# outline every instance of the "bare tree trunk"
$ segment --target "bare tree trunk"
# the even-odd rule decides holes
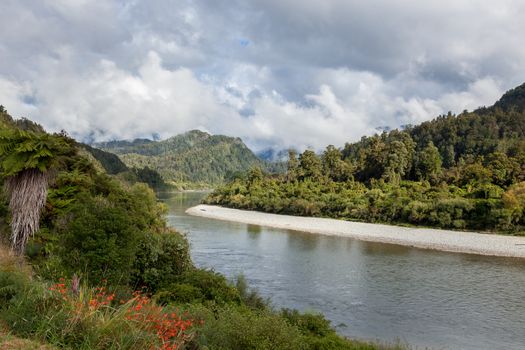
[[[25,251],[25,247],[29,237],[34,235],[35,232],[39,230],[39,224],[41,211],[46,202],[48,187],[48,175],[36,169],[28,169],[6,179],[6,190],[10,197],[9,206],[11,213],[11,227],[12,231],[11,242],[11,247],[17,255],[23,255]]]

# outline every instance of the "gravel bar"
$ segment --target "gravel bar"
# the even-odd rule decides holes
[[[293,230],[325,235],[349,237],[360,240],[393,244],[452,252],[508,257],[525,258],[525,237],[436,229],[403,227],[390,225],[365,223],[323,218],[290,216],[226,208],[218,206],[200,205],[187,209],[186,214],[220,220],[237,222],[283,229]]]

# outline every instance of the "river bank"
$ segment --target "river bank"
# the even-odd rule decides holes
[[[348,237],[360,240],[393,244],[452,252],[508,257],[525,258],[525,237],[520,237],[478,233],[425,228],[411,228],[380,224],[361,223],[333,219],[282,215],[242,210],[206,205],[199,205],[187,209],[186,214],[220,220],[231,221],[249,224],[327,235]]]

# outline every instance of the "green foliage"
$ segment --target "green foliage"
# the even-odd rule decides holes
[[[204,320],[204,324],[198,335],[197,342],[210,349],[229,349],[233,350],[256,349],[340,350],[345,349],[352,350],[403,349],[403,346],[383,346],[376,344],[350,340],[337,336],[334,330],[325,327],[330,323],[321,316],[309,314],[301,314],[296,311],[285,310],[279,314],[270,310],[256,310],[241,306],[229,304],[211,310],[202,306],[192,305],[187,311]]]
[[[147,185],[139,184],[125,187],[117,181],[104,174],[87,173],[74,170],[59,173],[54,187],[50,192],[47,209],[44,216],[46,227],[38,233],[33,241],[41,251],[33,259],[42,272],[49,276],[70,275],[75,272],[85,274],[94,284],[104,277],[114,283],[141,285],[157,288],[157,284],[163,279],[168,280],[190,266],[189,249],[186,239],[179,234],[166,228],[164,205],[158,203],[154,193]]]
[[[303,335],[306,335],[322,337],[336,333],[331,327],[329,321],[325,319],[322,315],[318,314],[307,313],[301,314],[297,310],[283,309],[280,314],[291,324],[297,327]]]
[[[306,150],[299,156],[300,178],[310,178],[316,180],[320,180],[322,176],[322,164],[319,158],[314,152],[310,150]]]
[[[326,148],[326,149],[321,158],[322,162],[322,169],[324,174],[329,178],[334,181],[339,182],[344,182],[352,179],[353,171],[351,165],[343,160],[341,152],[333,146],[331,145]]]
[[[155,296],[156,301],[162,305],[171,304],[199,303],[204,302],[204,296],[199,288],[188,284],[181,283],[179,284],[173,284],[169,286],[169,290],[165,290],[158,292]]]
[[[24,131],[20,129],[10,128],[0,130],[0,153],[1,165],[4,176],[12,176],[17,174],[24,170],[33,169],[37,169],[44,172],[51,167],[52,163],[56,161],[57,157],[70,150],[70,141],[63,137],[52,135],[45,133],[37,133],[30,131]]]
[[[508,223],[515,222],[516,224],[520,224],[525,225],[525,182],[521,182],[516,184],[503,194],[503,201],[506,211],[502,213],[509,217],[504,222]]]
[[[248,287],[248,283],[243,275],[239,275],[236,279],[235,284],[235,288],[238,290],[242,303],[248,307],[255,310],[263,310],[269,308],[270,303],[269,299],[265,299],[261,297],[257,291]]]
[[[132,173],[136,176],[138,182],[146,183],[151,187],[156,190],[164,190],[168,188],[168,186],[164,180],[158,172],[152,169],[147,166],[143,168],[139,169],[132,169]]]
[[[111,284],[128,284],[131,273],[133,261],[136,255],[140,232],[134,224],[127,211],[120,207],[114,207],[107,199],[84,197],[73,206],[70,211],[72,218],[65,231],[61,232],[61,245],[59,254],[65,271],[70,275],[75,272],[81,273],[93,282],[98,282],[103,279],[107,279]]]
[[[14,126],[14,122],[12,117],[8,114],[7,110],[5,109],[3,105],[0,105],[0,126],[3,128],[13,127]]]
[[[203,301],[212,301],[219,304],[230,303],[234,303],[239,304],[241,301],[240,295],[238,290],[228,282],[224,276],[213,271],[200,269],[194,269],[184,272],[176,281],[176,285],[184,285],[191,286],[199,290]],[[169,286],[165,290],[172,290]]]
[[[148,269],[160,268],[160,272],[170,277],[169,271],[179,269],[179,273],[190,264],[187,241],[177,233],[168,233],[164,217],[165,207],[158,202],[153,191],[145,184],[126,185],[104,173],[99,172],[90,159],[81,154],[72,140],[60,135],[50,135],[43,132],[21,130],[13,120],[4,116],[2,120],[6,128],[1,130],[3,155],[0,159],[6,176],[36,165],[38,169],[47,170],[50,166],[54,167],[54,175],[40,222],[41,228],[29,243],[27,253],[38,271],[48,277],[69,276],[73,273],[80,273],[94,284],[104,277],[114,283],[131,283],[131,276],[137,279],[137,270],[133,263],[136,259],[138,243],[148,236],[162,237],[159,242],[163,249],[157,262],[149,262]],[[0,204],[0,227],[3,232],[8,212],[3,194]],[[29,129],[38,130],[28,120],[21,123]]]
[[[192,267],[189,251],[189,245],[185,237],[174,231],[167,231],[164,233],[155,233],[142,235],[137,244],[137,250],[133,266],[133,272],[131,276],[131,285],[138,288],[143,287],[147,287],[150,291],[154,292],[165,286],[170,285],[178,281],[181,274]]]
[[[6,325],[10,332],[20,337],[37,339],[54,345],[59,348],[78,349],[140,349],[159,348],[162,344],[154,329],[150,328],[142,322],[137,322],[130,318],[136,304],[132,301],[121,305],[100,304],[92,302],[100,299],[101,289],[81,287],[76,295],[64,286],[61,292],[54,290],[48,283],[31,280],[26,278],[14,296],[5,303],[0,304],[0,321],[5,329]],[[4,272],[0,271],[0,290],[4,285]],[[159,310],[154,309],[149,314],[153,317],[158,316]],[[161,310],[165,314],[176,310]]]
[[[420,178],[426,180],[437,179],[441,175],[442,169],[442,160],[438,149],[434,145],[431,140],[424,149],[418,155],[416,172]]]
[[[11,271],[7,271],[3,269],[0,272],[0,311],[2,305],[6,305],[12,301],[16,296],[25,291],[25,287],[29,278],[23,273]]]
[[[211,349],[229,349],[233,350],[268,349],[287,349],[292,350],[303,349],[302,340],[298,329],[292,326],[283,318],[276,314],[269,312],[255,312],[245,307],[229,305],[217,309],[214,313],[207,310],[200,309],[200,314],[204,321],[204,326],[200,333],[199,342]]]

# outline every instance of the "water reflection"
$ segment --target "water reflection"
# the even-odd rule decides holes
[[[170,209],[168,219],[177,228],[188,233],[193,259],[198,266],[210,267],[231,277],[243,272],[250,284],[257,288],[264,297],[271,296],[274,306],[323,312],[335,325],[341,325],[337,330],[342,334],[359,338],[393,341],[397,339],[422,347],[428,346],[440,349],[522,349],[525,342],[525,260],[447,253],[386,244],[364,242],[340,237],[331,237],[193,217],[184,214],[185,209],[198,203],[203,194],[187,193],[163,197]]]
[[[382,255],[380,256],[389,255],[400,256],[409,254],[412,248],[398,245],[373,242],[365,242],[362,245],[363,249],[363,253],[369,255]]]
[[[310,251],[316,249],[320,240],[320,236],[307,233],[290,230],[284,230],[287,234],[287,244],[290,249],[305,251]]]
[[[262,227],[257,225],[252,225],[248,224],[247,227],[247,229],[248,237],[253,240],[257,240],[260,238],[260,234],[262,231]]]

